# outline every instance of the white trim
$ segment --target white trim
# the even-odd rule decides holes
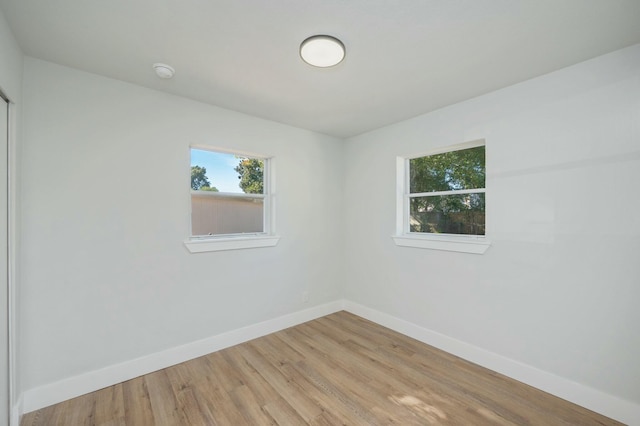
[[[404,213],[409,210],[408,202],[408,197],[405,197],[405,190],[408,186],[408,175],[406,172],[407,166],[406,164],[408,160],[404,157],[397,157],[396,160],[396,234],[403,234],[407,230],[408,232],[408,224]]]
[[[207,338],[128,361],[61,380],[57,382],[44,385],[24,392],[24,412],[29,412],[91,392],[183,362],[275,332],[342,310],[344,301],[339,300],[292,313]]]
[[[409,198],[415,198],[430,197],[452,195],[460,195],[481,193],[485,193],[487,189],[483,188],[475,188],[477,189],[454,190],[441,191],[437,191],[417,193],[408,193],[405,195]]]
[[[17,137],[17,105],[9,100],[8,107],[9,118],[8,149],[8,227],[7,231],[8,245],[8,297],[9,341],[9,385],[10,407],[16,402],[18,410],[12,409],[10,421],[13,422],[15,417],[20,418],[22,405],[22,395],[18,393],[17,383],[18,373],[17,316],[17,267],[18,227],[17,222],[19,216],[17,210],[18,206],[17,197],[18,174]],[[12,423],[12,426],[18,426],[19,423]]]
[[[268,155],[260,154],[252,152],[239,150],[207,145],[197,144],[192,144],[188,147],[191,149],[195,149],[203,151],[207,151],[217,153],[230,154],[237,155],[248,158],[265,159],[269,159],[274,156]]]
[[[219,198],[233,198],[256,199],[261,199],[261,200],[266,198],[265,194],[238,193],[209,191],[195,190],[191,189],[191,195]]]
[[[617,397],[508,358],[404,320],[350,301],[344,301],[344,309],[354,314],[462,358],[559,397],[566,400],[627,424],[640,425],[640,405]]]
[[[23,397],[24,396],[20,395],[17,402],[16,403],[13,407],[11,414],[10,422],[10,426],[19,426],[22,415],[24,413],[23,408]]]
[[[190,253],[195,253],[266,247],[275,246],[280,238],[276,235],[275,216],[275,177],[274,167],[275,161],[273,156],[267,156],[239,151],[200,145],[191,145],[189,149],[191,159],[191,151],[195,149],[214,153],[231,154],[263,160],[263,194],[255,194],[222,192],[190,190],[189,209],[189,238],[184,243]],[[192,235],[193,227],[191,223],[192,219],[193,195],[215,197],[228,197],[250,199],[263,199],[263,221],[263,232],[244,234],[218,234],[210,236],[204,235]]]
[[[427,235],[427,236],[420,234],[416,235],[409,234],[391,236],[397,246],[459,252],[475,254],[484,254],[488,249],[492,242],[484,237],[464,236],[454,236],[442,237]]]
[[[271,247],[277,245],[280,238],[279,236],[257,235],[238,237],[240,236],[225,237],[195,238],[184,241],[184,245],[186,246],[190,253],[197,253],[219,251],[254,248]]]
[[[15,186],[17,181],[16,177],[17,171],[16,143],[17,118],[15,105],[0,88],[0,97],[7,106],[7,115],[1,118],[7,122],[6,171],[6,185],[7,220],[5,224],[6,228],[7,260],[6,288],[7,302],[7,320],[8,392],[8,411],[6,419],[13,426],[15,422],[14,418],[19,416],[20,412],[16,410],[14,403],[16,399],[16,378],[17,374],[16,359],[17,355],[16,334],[16,294],[15,285],[16,263],[16,240],[17,236],[16,225],[16,202],[17,192]]]
[[[435,155],[455,151],[473,148],[480,146],[486,146],[486,142],[484,138],[452,145],[441,146],[425,152],[418,154],[414,154],[403,156],[401,157],[408,160],[422,157],[427,156]]]
[[[438,148],[422,154],[406,156],[400,156],[396,158],[396,234],[391,237],[397,246],[478,254],[484,254],[492,243],[485,236],[448,234],[431,234],[410,232],[409,219],[409,199],[415,198],[477,193],[487,193],[486,182],[484,188],[477,188],[462,190],[439,191],[423,193],[409,193],[409,161],[412,159],[482,146],[486,147],[486,141],[482,139]]]

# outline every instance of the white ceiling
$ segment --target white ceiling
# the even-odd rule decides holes
[[[252,115],[339,137],[349,137],[467,99],[640,42],[640,0],[73,0],[0,0],[0,6],[25,54],[42,59],[213,104]],[[316,69],[302,62],[298,55],[299,43],[313,34],[329,34],[342,39],[348,52],[344,62],[331,69]],[[173,80],[159,80],[151,69],[154,62],[165,62],[177,69]]]

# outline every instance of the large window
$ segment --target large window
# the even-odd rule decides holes
[[[270,158],[231,152],[225,152],[202,148],[191,148],[191,233],[190,242],[210,242],[237,240],[229,248],[240,248],[253,247],[257,245],[236,244],[238,240],[258,239],[272,235],[270,180]],[[205,246],[188,246],[189,248],[196,247],[200,251],[212,251],[200,249]],[[228,248],[215,248],[211,250],[219,250]],[[265,246],[264,242],[256,246]]]
[[[425,155],[401,158],[399,164],[399,177],[402,181],[402,193],[399,197],[399,224],[398,235],[410,238],[449,238],[455,241],[476,240],[485,236],[485,183],[486,177],[484,140],[459,145]]]

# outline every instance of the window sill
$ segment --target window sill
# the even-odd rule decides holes
[[[191,239],[184,242],[190,253],[196,253],[231,250],[245,249],[277,246],[280,236],[267,236],[230,237],[217,237],[197,239]]]
[[[491,244],[491,241],[483,237],[459,237],[453,236],[445,237],[433,236],[411,235],[405,234],[403,235],[397,235],[392,237],[396,245],[400,246],[418,248],[439,250],[478,254],[484,254]]]

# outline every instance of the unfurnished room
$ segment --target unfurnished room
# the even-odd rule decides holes
[[[640,425],[640,118],[640,1],[636,0],[75,0],[0,0],[0,426],[346,425]]]

